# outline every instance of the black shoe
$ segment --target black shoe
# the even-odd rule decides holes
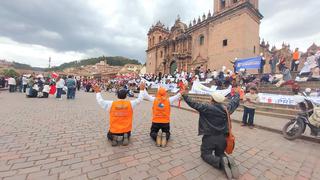
[[[233,158],[231,157],[227,157],[227,158],[229,162],[229,166],[231,170],[232,176],[234,179],[238,179],[240,175],[239,169],[238,168]]]
[[[231,170],[229,166],[229,162],[227,157],[223,156],[225,157],[222,157],[221,162],[221,166],[224,171],[225,172],[228,179],[231,180],[232,178],[232,174]]]
[[[112,146],[117,146],[118,142],[117,141],[117,136],[115,135],[112,136],[112,141],[111,142]]]
[[[121,145],[126,146],[129,144],[129,136],[126,132],[123,136],[123,144]]]

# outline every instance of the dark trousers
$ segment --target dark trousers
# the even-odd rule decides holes
[[[67,99],[73,99],[74,96],[72,95],[74,94],[73,91],[75,91],[75,88],[71,88],[71,87],[67,89]]]
[[[161,131],[166,133],[166,135],[167,141],[170,137],[170,123],[152,123],[150,134],[150,137],[154,140],[156,140],[157,136],[158,133],[161,128]]]
[[[251,108],[244,107],[244,111],[243,116],[242,123],[246,125],[248,124],[249,125],[253,125],[254,117],[255,113],[255,109],[251,109]],[[249,120],[248,118],[249,116]]]
[[[61,98],[62,90],[62,88],[57,88],[56,97],[57,98]]]
[[[15,92],[15,85],[9,85],[9,92]]]
[[[297,71],[298,69],[299,64],[294,63],[298,60],[294,61],[296,60],[292,60],[291,63],[291,71]]]
[[[205,135],[202,137],[201,152],[201,158],[207,163],[211,165],[216,168],[221,168],[221,160],[223,156],[225,156],[224,152],[226,147],[226,139],[225,135],[221,134],[222,135]]]
[[[107,138],[110,140],[114,139],[113,138],[113,136],[122,136],[126,133],[112,133],[109,131],[107,135]],[[129,139],[131,135],[131,130],[130,132],[127,132],[128,136]]]
[[[48,98],[49,96],[50,95],[46,92],[43,92],[43,94],[42,98]]]
[[[26,93],[26,91],[27,85],[23,85],[23,92]]]

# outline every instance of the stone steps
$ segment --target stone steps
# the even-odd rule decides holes
[[[257,105],[256,113],[259,114],[268,116],[273,117],[283,118],[286,119],[290,119],[295,117],[299,111],[298,107],[294,106],[281,105],[273,104],[259,103],[261,104]],[[197,101],[205,103],[209,103],[211,101],[211,97],[209,95],[189,94],[189,96]],[[149,90],[147,91],[151,94],[155,94],[156,93],[156,89],[150,89],[152,90]],[[243,104],[241,103],[239,109],[238,107],[237,111],[243,111]],[[170,96],[174,95],[173,93],[169,93]]]

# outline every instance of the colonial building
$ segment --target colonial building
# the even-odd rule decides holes
[[[227,66],[228,68],[232,68],[230,61],[236,58],[245,58],[258,56],[260,52],[260,43],[259,34],[260,20],[264,17],[259,13],[258,0],[214,0],[214,10],[213,14],[209,13],[192,21],[188,26],[184,23],[178,17],[174,25],[171,29],[165,27],[160,21],[150,28],[148,35],[147,61],[146,65],[148,73],[171,73],[177,69],[190,70],[202,65],[206,68],[213,69],[219,69],[223,66]]]

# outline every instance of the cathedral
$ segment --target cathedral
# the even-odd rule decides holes
[[[182,22],[179,16],[176,20],[174,25],[170,29],[166,27],[160,21],[150,28],[148,34],[148,47],[146,51],[147,57],[146,65],[147,69],[147,73],[173,73],[176,69],[181,70],[190,71],[198,67],[202,66],[207,69],[220,69],[223,65],[231,69],[233,65],[229,62],[237,58],[246,58],[258,56],[260,53],[260,41],[259,34],[260,22],[263,17],[259,11],[259,0],[214,0],[214,9],[213,13],[203,14],[203,16],[193,20],[189,25]]]

